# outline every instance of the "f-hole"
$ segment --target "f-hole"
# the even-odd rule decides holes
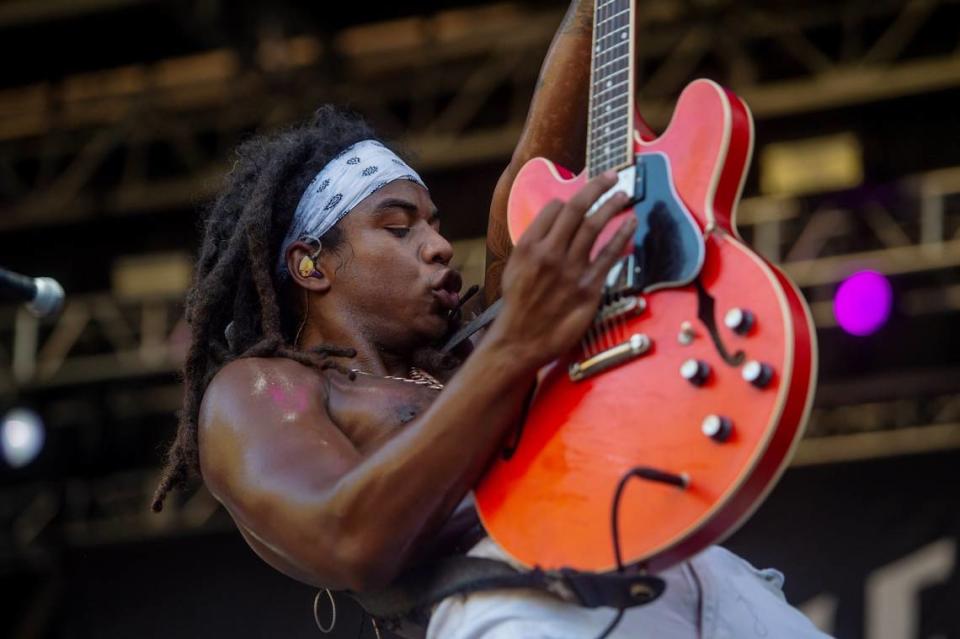
[[[737,367],[743,362],[745,355],[741,349],[731,355],[723,343],[716,326],[715,309],[715,300],[704,288],[699,277],[693,281],[697,292],[698,306],[698,318],[708,331],[715,347],[722,359],[731,367]]]

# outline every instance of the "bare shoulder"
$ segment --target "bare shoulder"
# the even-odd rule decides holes
[[[292,407],[303,409],[321,402],[326,393],[324,380],[317,371],[287,358],[241,358],[228,363],[213,377],[204,393],[199,412],[199,429],[205,431],[224,426],[242,428],[249,422],[262,423],[262,419],[278,411],[289,413]]]
[[[205,481],[212,490],[239,472],[257,471],[249,466],[271,465],[271,458],[280,455],[286,442],[293,446],[317,431],[337,428],[330,422],[325,406],[327,390],[324,380],[317,371],[292,360],[284,358],[242,358],[229,363],[214,376],[204,393],[198,416],[198,435],[201,467]]]

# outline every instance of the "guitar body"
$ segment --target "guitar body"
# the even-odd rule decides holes
[[[580,348],[540,370],[540,382],[513,455],[495,460],[476,489],[477,510],[488,533],[509,555],[524,565],[608,572],[616,567],[611,535],[611,506],[618,482],[632,468],[643,465],[687,478],[686,488],[636,479],[626,485],[618,512],[623,561],[657,571],[687,558],[730,534],[753,512],[782,473],[803,430],[810,409],[816,373],[815,335],[808,310],[797,290],[777,268],[749,249],[736,233],[734,213],[752,153],[753,131],[750,113],[740,99],[711,81],[698,80],[684,89],[669,127],[659,138],[635,136],[635,150],[642,158],[665,158],[671,178],[669,189],[683,203],[691,231],[702,239],[695,278],[689,282],[647,287],[639,297],[646,301],[642,311],[619,322],[595,341],[612,345],[640,332],[650,339],[646,354],[579,381],[572,380],[567,367],[586,356]],[[567,200],[587,181],[543,159],[527,163],[517,177],[507,206],[511,237],[516,241],[550,199]],[[762,389],[743,379],[744,365],[752,359],[768,365],[773,374]],[[724,416],[732,427],[725,442],[710,438],[700,428],[708,415]],[[744,334],[725,326],[725,314],[733,308],[748,309],[755,320]],[[709,375],[698,386],[680,375],[680,367],[690,358],[707,364]],[[614,230],[616,219],[596,244],[600,247]]]

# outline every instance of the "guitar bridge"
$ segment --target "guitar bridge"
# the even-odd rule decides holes
[[[653,342],[644,334],[638,333],[632,335],[629,339],[584,360],[570,364],[568,370],[569,377],[573,381],[581,381],[599,373],[632,360],[645,354],[650,348]]]

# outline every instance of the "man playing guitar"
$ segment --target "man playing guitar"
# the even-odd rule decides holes
[[[591,259],[591,249],[604,226],[628,203],[625,197],[612,196],[589,218],[584,214],[617,180],[610,172],[598,175],[568,201],[548,204],[511,253],[505,224],[508,192],[522,163],[538,155],[574,167],[583,153],[593,3],[573,2],[548,53],[521,139],[495,190],[490,215],[486,300],[504,299],[498,318],[454,373],[434,346],[449,335],[460,305],[460,276],[449,268],[453,249],[439,232],[441,216],[421,179],[356,116],[326,106],[305,126],[243,144],[225,188],[209,210],[194,283],[186,303],[193,338],[185,366],[186,395],[178,432],[153,506],[159,510],[168,491],[198,476],[228,511],[251,548],[276,570],[320,588],[361,593],[385,587],[413,566],[429,566],[434,558],[464,544],[464,533],[477,523],[466,497],[516,421],[537,370],[579,341],[596,312],[606,274],[631,238],[632,219]],[[609,637],[813,637],[822,635],[782,598],[779,573],[758,570],[724,550],[714,547],[661,573],[667,589],[655,602],[629,610]],[[432,609],[428,637],[591,637],[602,632],[612,616],[609,609],[578,607],[536,590],[491,590],[443,600]],[[472,544],[471,555],[510,560],[488,537]]]

